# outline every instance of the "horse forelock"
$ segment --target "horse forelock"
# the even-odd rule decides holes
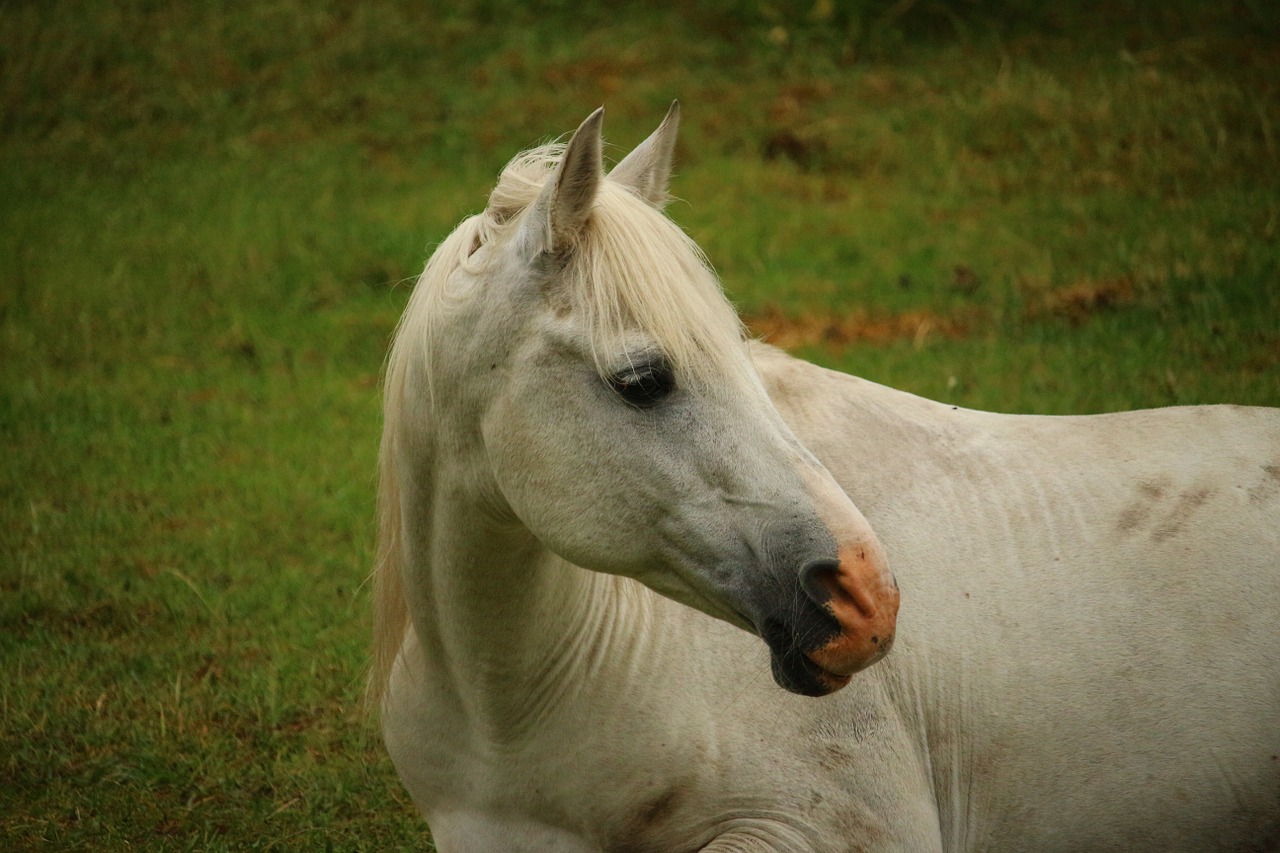
[[[593,214],[568,259],[564,274],[567,288],[589,334],[596,366],[602,375],[617,367],[615,359],[625,352],[636,331],[660,348],[681,378],[701,383],[732,373],[736,361],[730,356],[740,348],[744,330],[702,251],[676,224],[627,188],[607,180],[602,184]]]
[[[596,366],[602,375],[617,367],[615,360],[639,331],[660,348],[681,376],[703,381],[732,369],[728,354],[741,343],[744,330],[701,249],[676,224],[630,189],[607,179],[601,183],[590,219],[566,252],[560,275],[570,306],[582,316]],[[503,169],[483,213],[467,218],[438,246],[419,279],[396,336],[388,366],[388,392],[397,360],[426,357],[420,348],[433,339],[434,326],[457,295],[447,286],[453,271],[462,267],[481,279],[495,255],[475,250],[516,238],[526,213],[554,172],[565,148],[556,142],[520,153]]]
[[[573,244],[565,251],[561,280],[571,307],[582,316],[597,369],[602,375],[617,367],[615,360],[639,331],[662,350],[681,376],[702,381],[731,368],[727,354],[740,344],[744,331],[703,252],[676,224],[630,188],[606,179],[601,183],[591,216]],[[521,153],[503,169],[478,228],[481,243],[512,237],[562,158],[565,146],[555,143]]]

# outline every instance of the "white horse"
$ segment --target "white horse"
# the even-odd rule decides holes
[[[380,554],[375,579],[376,661],[372,682],[390,755],[441,851],[1228,851],[1280,849],[1280,410],[1226,407],[1179,408],[1090,417],[1006,416],[963,410],[815,367],[744,339],[739,322],[695,245],[662,214],[677,123],[676,107],[656,132],[605,176],[597,110],[567,143],[522,154],[504,170],[484,212],[463,222],[432,256],[407,307],[389,359],[380,483]]]

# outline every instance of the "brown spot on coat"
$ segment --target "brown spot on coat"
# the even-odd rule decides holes
[[[1212,497],[1213,491],[1206,487],[1193,488],[1176,495],[1172,494],[1169,480],[1144,480],[1136,484],[1137,498],[1118,515],[1117,526],[1119,531],[1137,533],[1140,528],[1151,524],[1150,535],[1152,541],[1158,543],[1170,538],[1182,530],[1196,510]]]
[[[1172,536],[1181,530],[1194,512],[1208,500],[1212,493],[1208,488],[1198,488],[1187,492],[1181,495],[1172,511],[1163,522],[1155,527],[1152,532],[1153,541],[1160,542]]]
[[[1122,532],[1131,531],[1145,524],[1150,518],[1154,510],[1154,506],[1165,494],[1169,485],[1167,481],[1145,480],[1138,482],[1136,488],[1138,496],[1120,515],[1117,520],[1117,528]]]
[[[1152,501],[1157,500],[1163,496],[1168,486],[1168,482],[1154,481],[1143,481],[1138,483],[1138,491],[1144,496]]]
[[[645,803],[624,823],[614,842],[605,848],[613,853],[655,853],[664,848],[660,845],[656,847],[653,830],[671,817],[684,799],[684,793],[681,788],[673,787]]]
[[[1261,504],[1280,495],[1280,463],[1262,466],[1263,476],[1257,484],[1250,489],[1248,495],[1251,503]]]
[[[645,825],[652,825],[660,822],[674,811],[681,798],[681,792],[673,787],[647,804],[639,813],[639,820]]]
[[[1152,511],[1150,503],[1140,502],[1127,507],[1120,515],[1117,521],[1117,528],[1122,532],[1128,532],[1142,525],[1150,515]]]

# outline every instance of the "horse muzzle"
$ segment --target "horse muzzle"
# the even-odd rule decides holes
[[[826,558],[809,561],[799,571],[799,583],[805,595],[790,619],[766,619],[760,632],[771,650],[773,675],[778,684],[789,691],[810,696],[828,695],[847,685],[854,674],[882,659],[893,643],[900,600],[899,590],[878,549],[855,544],[842,547],[836,559]]]

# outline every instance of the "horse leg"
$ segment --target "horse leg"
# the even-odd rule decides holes
[[[854,838],[826,839],[819,845],[789,827],[771,823],[767,825],[760,824],[732,829],[700,849],[699,853],[823,853],[827,851],[878,853],[942,853],[942,844],[932,831],[923,833],[927,838],[914,837],[863,839]]]
[[[599,853],[599,847],[574,833],[530,819],[501,817],[492,814],[473,811],[455,812],[429,815],[428,820],[435,849],[443,853],[539,853],[555,850],[559,853]]]
[[[782,853],[787,852],[804,853],[815,850],[811,843],[790,827],[772,824],[754,824],[750,826],[731,829],[700,849],[699,853]]]

